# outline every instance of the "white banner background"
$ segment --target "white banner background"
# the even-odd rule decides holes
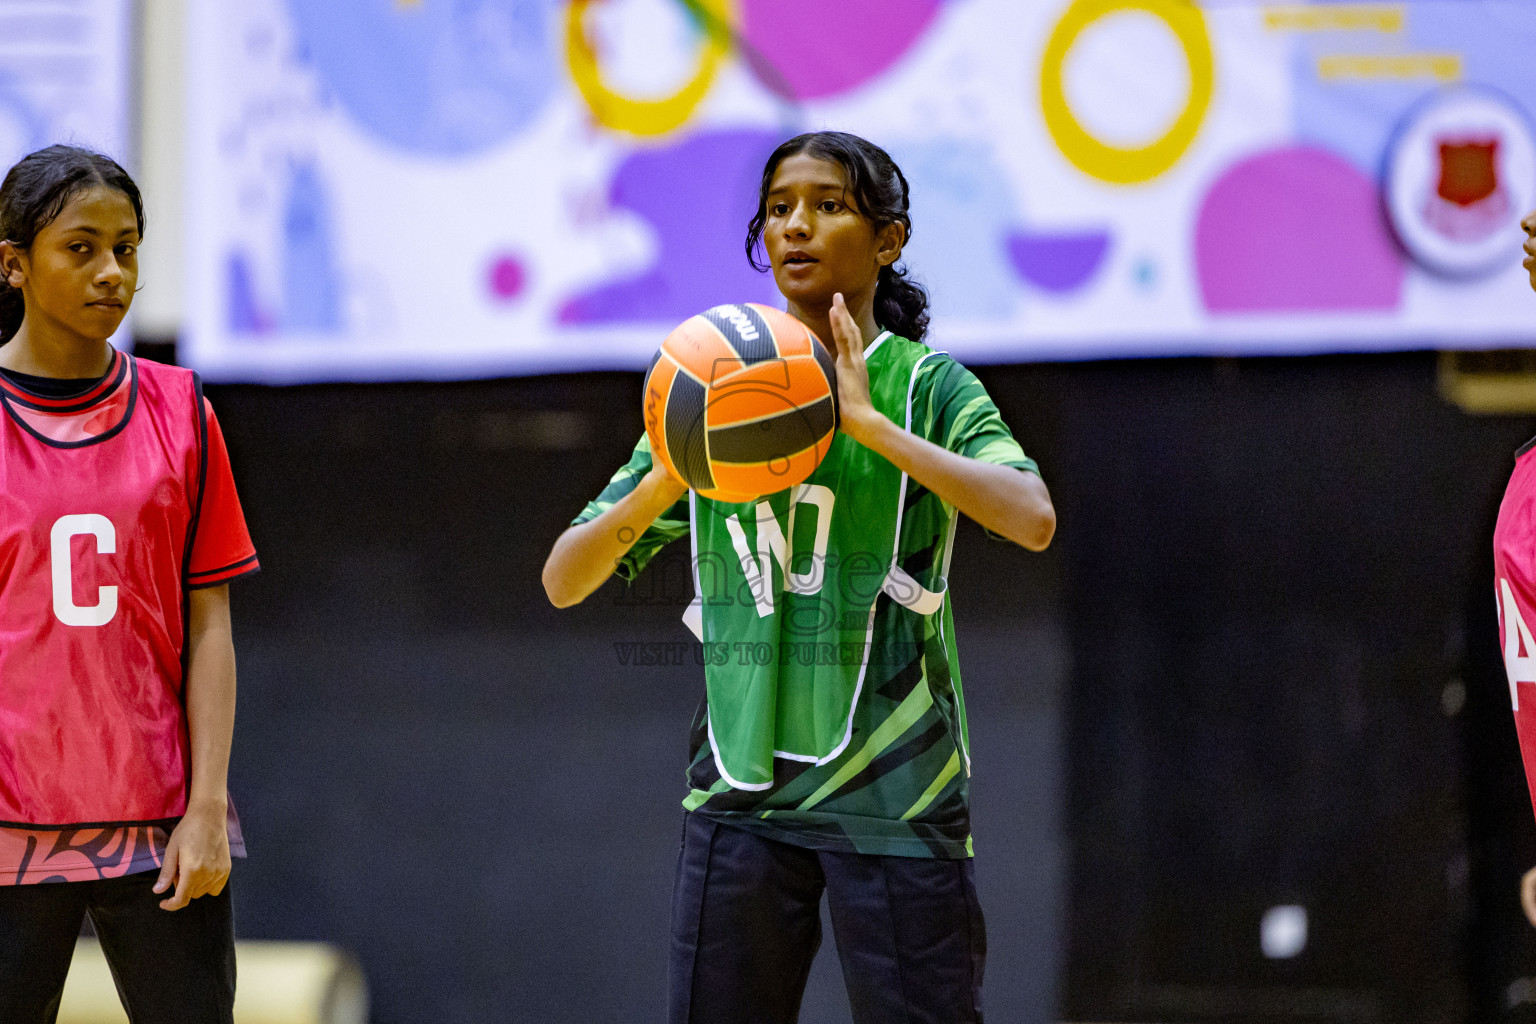
[[[59,142],[103,151],[132,171],[135,157],[130,144],[130,63],[132,37],[129,0],[6,0],[0,4],[0,175],[30,152]],[[116,336],[120,344],[132,336],[127,325]]]
[[[1518,217],[1536,202],[1536,151],[1527,115],[1536,108],[1536,5],[1455,0],[1398,4],[1190,4],[1175,0],[526,0],[191,0],[189,7],[188,315],[183,357],[213,379],[282,381],[465,376],[587,368],[641,368],[671,325],[725,301],[778,301],[770,279],[748,269],[741,246],[764,155],[785,136],[818,127],[857,131],[890,149],[912,182],[914,233],[906,261],[934,295],[934,343],[972,361],[1210,353],[1277,353],[1441,346],[1521,346],[1536,342],[1536,304],[1520,265]]]

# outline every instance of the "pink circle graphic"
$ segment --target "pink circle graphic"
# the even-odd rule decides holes
[[[1338,155],[1315,147],[1295,146],[1254,155],[1229,168],[1204,197],[1195,231],[1195,261],[1205,306],[1212,313],[1395,310],[1400,303],[1405,264],[1384,222],[1380,197],[1375,184]]]
[[[517,258],[509,255],[502,255],[491,262],[488,275],[488,282],[492,297],[499,302],[512,302],[521,295],[526,285],[527,275],[523,265]]]
[[[858,87],[891,67],[921,38],[943,5],[941,0],[799,0],[744,0],[742,31],[746,44],[743,56],[766,87],[791,99],[802,100],[831,96]]]

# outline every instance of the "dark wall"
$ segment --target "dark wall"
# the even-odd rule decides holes
[[[693,665],[643,667],[621,662],[616,644],[688,639],[678,620],[688,589],[655,582],[684,579],[686,550],[674,545],[632,590],[614,580],[580,607],[558,612],[544,598],[538,574],[551,541],[624,460],[640,432],[638,375],[612,374],[431,385],[208,388],[227,436],[263,571],[233,595],[241,690],[232,783],[252,853],[235,877],[240,934],[250,938],[325,938],[354,950],[371,978],[378,1022],[657,1021],[664,1011],[667,912],[680,827],[688,724],[702,692],[702,670]],[[986,998],[993,1019],[1028,1024],[1055,1019],[1063,864],[1060,704],[1067,668],[1056,559],[989,542],[971,525],[956,543],[954,598],[971,714],[977,871],[991,939]],[[805,1003],[804,1024],[848,1021],[830,930]],[[1026,376],[1004,406],[1030,451],[1041,449]]]
[[[1062,522],[1055,546],[1042,557],[988,542],[971,526],[957,545],[953,588],[973,729],[976,853],[990,941],[986,1004],[995,1022],[1075,1020],[1433,1022],[1467,1020],[1470,1001],[1492,1006],[1524,965],[1514,949],[1508,874],[1536,851],[1510,830],[1530,808],[1466,800],[1467,779],[1506,779],[1513,743],[1504,687],[1471,611],[1489,588],[1478,560],[1514,447],[1536,428],[1528,419],[1470,419],[1437,398],[1430,354],[1276,360],[1188,360],[981,369],[980,374],[1052,487]],[[379,1021],[655,1021],[664,1003],[666,919],[679,824],[687,723],[703,687],[697,667],[622,665],[615,643],[682,640],[680,587],[611,584],[577,609],[550,609],[537,582],[548,544],[626,455],[639,430],[637,375],[602,374],[439,385],[209,388],[233,448],[238,482],[266,568],[234,596],[242,691],[232,783],[253,852],[236,877],[241,930],[246,937],[327,938],[355,950],[371,975]],[[1277,903],[1307,907],[1310,939],[1299,957],[1270,961],[1259,950],[1259,918]],[[848,1020],[829,936],[807,996],[806,1024]],[[683,552],[671,551],[650,574],[681,573]]]
[[[1489,512],[1532,422],[1466,417],[1436,398],[1432,355],[1271,361],[1206,361],[1088,367],[1063,373],[1072,397],[1062,405],[1063,552],[1074,668],[1069,699],[1071,772],[1068,818],[1074,853],[1066,1003],[1073,1014],[1094,1019],[1387,1022],[1467,1020],[1468,980],[1464,952],[1472,924],[1461,715],[1471,706],[1484,725],[1467,736],[1472,745],[1512,743],[1506,688],[1497,673],[1462,677],[1469,644],[1486,654],[1497,636],[1466,633],[1468,600],[1490,601],[1491,571],[1473,572],[1490,537]],[[1268,959],[1260,949],[1261,916],[1276,905],[1304,905],[1310,923],[1307,947],[1294,958]],[[1513,886],[1498,896],[1513,910]]]

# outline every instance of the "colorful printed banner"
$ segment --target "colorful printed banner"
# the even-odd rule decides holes
[[[777,301],[771,279],[750,269],[741,247],[765,153],[798,131],[832,126],[866,135],[893,153],[912,184],[914,230],[906,261],[934,295],[933,343],[975,362],[1200,353],[1265,353],[1536,344],[1536,303],[1520,264],[1519,215],[1535,206],[1536,4],[1474,0],[1272,5],[1161,0],[309,0],[190,1],[187,357],[213,379],[290,380],[460,376],[645,365],[669,327],[718,302]]]
[[[129,69],[132,43],[129,0],[8,0],[0,6],[0,174],[28,152],[58,142],[78,144],[101,150],[128,166],[134,156],[129,150]]]
[[[29,152],[56,143],[76,144],[105,152],[132,169],[134,155],[130,142],[130,64],[132,37],[129,0],[5,0],[0,3],[0,176]],[[131,329],[119,330],[118,341],[131,337]]]

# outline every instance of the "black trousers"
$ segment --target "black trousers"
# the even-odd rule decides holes
[[[825,889],[854,1024],[981,1024],[980,994],[985,956],[984,922],[975,893],[972,862],[825,852],[779,843],[692,813],[686,815],[673,902],[671,926],[669,1024],[793,1024],[797,1019],[811,962],[821,942],[819,901]]]
[[[219,896],[202,896],[178,911],[164,911],[157,905],[164,896],[151,891],[159,872],[149,871],[107,880],[0,886],[0,1020],[8,1024],[55,1024],[71,958],[85,915],[89,914],[132,1024],[232,1024],[235,986],[235,964],[232,906],[228,885]]]

